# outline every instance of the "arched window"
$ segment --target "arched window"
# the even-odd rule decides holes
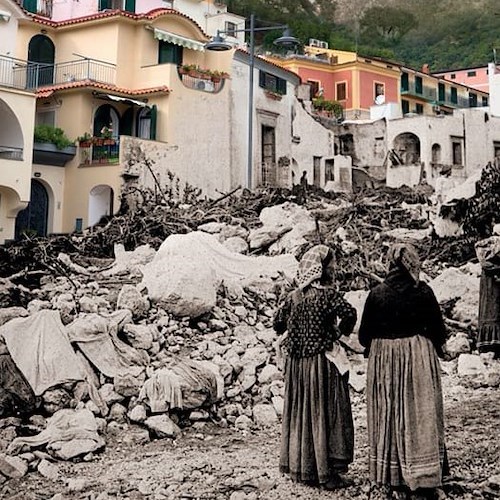
[[[106,104],[99,107],[96,111],[94,117],[94,121],[93,132],[94,136],[102,136],[104,127],[111,128],[112,132],[112,137],[116,139],[119,137],[119,132],[120,118],[118,113],[110,104]]]
[[[28,88],[35,88],[44,85],[48,85],[53,83],[55,55],[55,47],[52,41],[49,37],[40,34],[31,38],[28,48],[28,59],[30,63],[28,66],[27,85]]]

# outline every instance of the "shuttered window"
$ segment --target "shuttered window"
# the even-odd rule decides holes
[[[260,70],[259,75],[259,87],[284,95],[287,93],[287,82],[283,79],[276,76]]]
[[[183,59],[183,47],[172,43],[161,40],[159,40],[159,44],[158,61],[159,64],[168,63],[173,63],[181,66]]]

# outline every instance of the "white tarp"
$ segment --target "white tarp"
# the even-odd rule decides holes
[[[149,299],[160,304],[168,311],[176,315],[195,317],[207,312],[215,305],[217,288],[222,283],[235,290],[243,286],[260,283],[278,276],[280,272],[291,279],[295,277],[298,263],[294,256],[290,255],[251,257],[232,252],[222,245],[213,235],[198,231],[183,235],[176,234],[169,236],[160,247],[152,262],[144,267],[142,285],[147,287]]]
[[[48,388],[70,381],[85,380],[85,373],[70,343],[64,326],[61,321],[59,311],[55,310],[42,310],[32,316],[13,319],[0,328],[0,335],[4,338],[9,352],[16,365],[23,374],[36,395],[42,395]]]

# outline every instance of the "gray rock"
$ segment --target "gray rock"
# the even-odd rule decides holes
[[[143,377],[136,377],[126,374],[128,375],[118,376],[114,378],[114,388],[117,393],[125,397],[136,396],[138,395],[143,383]]]
[[[60,479],[59,467],[55,464],[44,459],[40,461],[40,462],[37,468],[38,472],[44,477],[51,480],[56,481]]]
[[[282,378],[282,375],[275,364],[268,364],[263,368],[258,377],[259,384],[265,384]]]
[[[119,293],[117,301],[117,309],[127,309],[131,311],[134,317],[141,318],[145,316],[150,307],[150,304],[147,298],[143,296],[135,286],[127,284],[122,287]]]
[[[128,324],[124,326],[123,331],[125,337],[128,343],[134,348],[148,350],[152,347],[154,338],[153,328],[156,329],[155,325],[144,325]],[[158,338],[159,333],[156,331],[156,335]]]
[[[458,359],[457,371],[458,375],[465,376],[471,376],[484,374],[486,371],[486,367],[484,363],[479,355],[469,354],[461,354]]]
[[[470,341],[465,333],[457,333],[457,334],[449,338],[446,343],[445,349],[452,359],[456,358],[461,354],[472,352],[471,351]]]
[[[261,427],[267,427],[276,424],[278,420],[276,412],[273,406],[268,404],[256,404],[253,409],[253,418],[256,424]]]
[[[8,478],[21,478],[27,473],[28,469],[28,464],[22,459],[18,457],[12,456],[7,455],[2,453],[0,456],[0,474]]]
[[[128,414],[128,416],[131,421],[141,423],[145,421],[147,417],[146,408],[142,405],[136,405]]]
[[[241,415],[236,418],[234,424],[237,429],[243,430],[247,430],[251,428],[253,424],[252,420],[247,416],[245,415]]]
[[[283,397],[279,396],[273,396],[271,399],[274,409],[277,415],[280,417],[283,415],[284,401]]]
[[[103,400],[107,405],[113,405],[111,404],[122,402],[125,397],[117,393],[114,389],[113,384],[108,383],[101,386],[98,392]]]
[[[149,430],[155,435],[159,438],[175,438],[181,434],[180,428],[170,419],[168,415],[163,414],[149,417],[144,423]]]

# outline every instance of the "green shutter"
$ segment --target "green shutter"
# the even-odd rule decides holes
[[[153,105],[150,112],[150,139],[155,140],[156,140],[157,117],[157,106]]]
[[[135,13],[135,10],[136,4],[135,0],[126,0],[125,3],[125,10],[130,12]]]
[[[110,9],[112,7],[108,4],[110,4],[110,1],[108,0],[99,0],[99,11],[101,11],[106,9]]]
[[[24,0],[23,5],[24,9],[25,9],[30,12],[35,13],[37,12],[37,0]]]

